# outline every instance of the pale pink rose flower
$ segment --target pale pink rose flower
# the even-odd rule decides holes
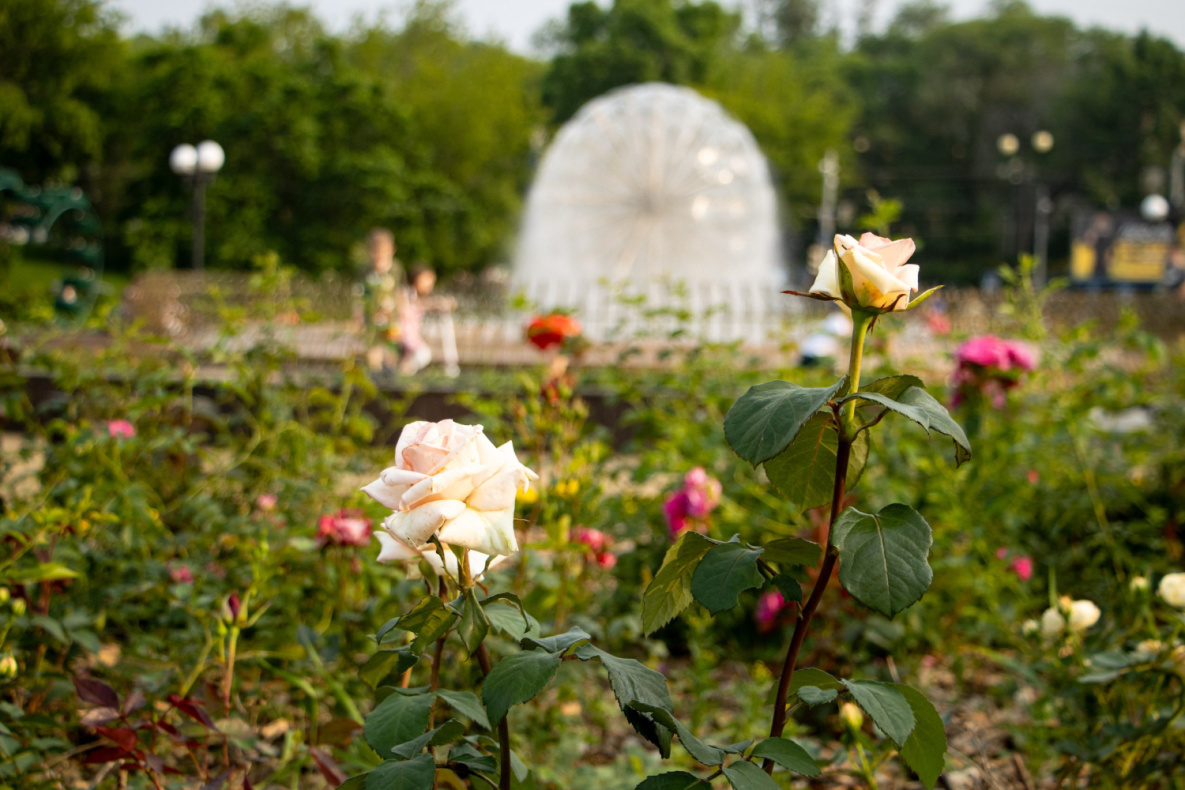
[[[177,565],[169,568],[169,574],[170,578],[174,583],[183,584],[191,583],[195,580],[192,572],[186,565]]]
[[[106,427],[110,437],[117,439],[126,439],[134,437],[136,433],[135,427],[128,420],[109,420]]]
[[[274,494],[260,494],[256,500],[256,505],[262,512],[271,512],[275,510],[279,498]]]
[[[995,555],[998,560],[1003,560],[1007,558],[1009,551],[1007,547],[1002,546],[997,548]]]

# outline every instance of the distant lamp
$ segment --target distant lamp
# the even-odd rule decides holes
[[[1054,147],[1054,136],[1049,131],[1043,130],[1039,130],[1032,135],[1031,142],[1033,149],[1038,153],[1044,154],[1049,152]]]
[[[204,265],[205,189],[225,163],[225,151],[216,141],[206,140],[197,145],[183,144],[176,146],[168,157],[171,170],[190,183],[193,189],[192,217],[193,221],[193,239],[192,262],[194,269],[201,270]]]
[[[1159,194],[1150,194],[1145,197],[1141,203],[1140,210],[1142,217],[1149,222],[1163,222],[1168,218],[1170,211],[1170,205],[1168,200],[1163,196]]]
[[[997,146],[1000,153],[1005,156],[1013,156],[1018,153],[1020,146],[1019,140],[1015,134],[1007,133],[1000,136],[997,141]]]
[[[198,154],[197,150],[194,146],[187,144],[183,144],[174,148],[170,155],[169,164],[173,172],[179,175],[193,175],[196,170],[198,162]]]

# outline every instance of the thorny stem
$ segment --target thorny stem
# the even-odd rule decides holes
[[[838,558],[838,552],[831,540],[831,533],[842,508],[852,442],[856,433],[855,418],[855,400],[844,405],[840,419],[835,476],[826,543],[825,553],[809,598],[802,608],[794,629],[778,685],[770,734],[771,738],[780,737],[786,725],[788,692],[801,648],[813,616],[828,585]],[[874,316],[854,310],[849,370],[850,394],[859,390],[864,341]],[[772,774],[774,762],[767,758],[761,767],[768,774]]]

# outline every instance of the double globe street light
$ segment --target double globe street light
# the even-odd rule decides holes
[[[205,191],[225,162],[225,154],[223,148],[216,142],[207,139],[196,146],[188,144],[177,145],[170,154],[169,163],[172,171],[191,183],[193,191],[193,201],[192,210],[193,232],[192,265],[195,270],[203,270],[204,263]]]
[[[1019,155],[1021,150],[1021,141],[1014,133],[1004,133],[997,138],[997,148],[1000,154],[1010,160],[999,168],[998,175],[1017,187],[1014,221],[1017,225],[1014,234],[1014,246],[1018,255],[1022,246],[1020,222],[1022,213],[1019,207],[1022,184],[1034,183],[1033,253],[1035,261],[1034,278],[1038,287],[1044,286],[1047,279],[1047,264],[1050,229],[1050,218],[1054,207],[1048,186],[1037,179],[1036,166],[1025,162]],[[1054,147],[1054,135],[1046,130],[1039,130],[1031,136],[1030,142],[1033,152],[1042,156],[1048,154]]]

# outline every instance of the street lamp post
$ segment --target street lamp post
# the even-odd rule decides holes
[[[1019,187],[1026,182],[1034,183],[1033,251],[1035,262],[1033,276],[1036,287],[1043,287],[1047,279],[1047,265],[1050,222],[1053,206],[1048,186],[1035,179],[1035,168],[1019,158],[1021,143],[1015,134],[1005,133],[997,139],[997,148],[1001,154],[1010,159],[1009,165],[1001,170],[1001,175]],[[1049,131],[1039,130],[1032,135],[1030,143],[1035,154],[1044,155],[1053,149],[1054,137]],[[1021,245],[1018,215],[1015,219],[1017,226],[1015,237],[1015,250],[1019,256]]]
[[[205,195],[205,191],[225,162],[225,154],[219,143],[207,139],[195,147],[189,144],[178,145],[171,153],[169,161],[172,171],[190,182],[193,190],[192,218],[193,226],[192,267],[196,270],[202,270],[204,265]]]

